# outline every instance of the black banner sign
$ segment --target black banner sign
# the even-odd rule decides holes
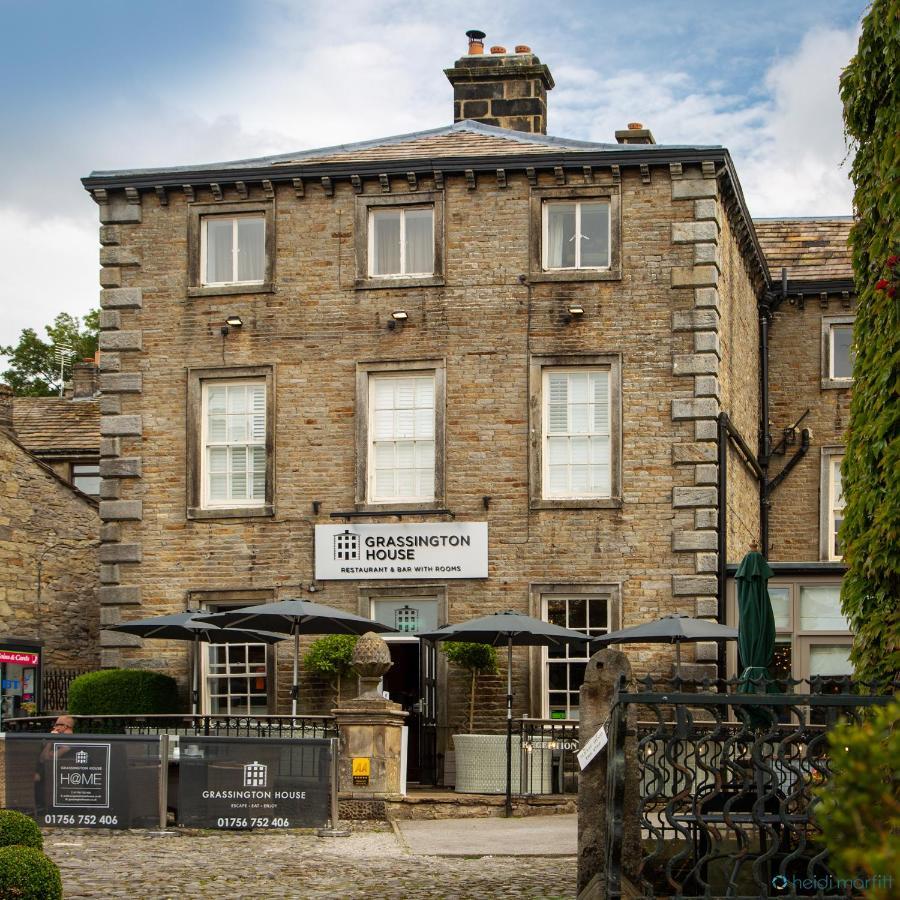
[[[31,815],[40,825],[97,828],[137,828],[160,827],[161,742],[159,736],[95,736],[91,735],[49,736],[21,733],[7,733],[5,742],[6,807]]]
[[[269,829],[325,826],[331,819],[332,768],[332,742],[328,740],[300,739],[196,737],[182,736],[179,740],[178,824],[189,826],[214,829]]]

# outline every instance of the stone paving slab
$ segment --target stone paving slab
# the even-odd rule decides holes
[[[408,820],[398,821],[395,826],[409,851],[416,855],[455,857],[476,855],[541,857],[564,856],[576,857],[577,853],[577,815],[554,815],[528,818],[490,818],[480,819]]]
[[[169,900],[173,898],[250,898],[268,900],[279,898],[333,898],[337,900],[368,900],[418,898],[425,900],[485,900],[492,898],[574,898],[577,870],[573,858],[535,856],[521,857],[473,856],[424,858],[411,853],[388,824],[354,823],[350,837],[322,839],[310,832],[190,832],[161,836],[139,831],[95,831],[52,829],[45,830],[45,851],[60,866],[66,899],[135,898],[142,900]],[[446,825],[446,821],[420,824]]]

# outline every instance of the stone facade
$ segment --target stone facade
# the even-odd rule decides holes
[[[314,590],[328,604],[368,615],[371,592],[435,591],[450,622],[508,608],[541,616],[543,595],[585,592],[608,598],[612,629],[676,612],[716,619],[721,609],[720,563],[735,564],[760,536],[759,483],[730,441],[727,449],[726,560],[720,560],[718,418],[722,412],[754,452],[760,441],[760,377],[758,305],[771,287],[754,231],[722,151],[669,151],[636,123],[616,151],[461,122],[448,129],[342,150],[256,161],[244,175],[240,168],[114,173],[85,179],[100,208],[103,417],[101,423],[101,624],[176,611],[222,597],[267,600]],[[406,509],[404,521],[489,522],[489,577],[483,581],[315,581],[313,527],[372,511],[359,491],[365,480],[360,374],[380,366],[401,370],[431,366],[441,373],[439,495],[430,508]],[[540,410],[534,377],[543,360],[600,360],[616,372],[613,409],[620,440],[613,497],[601,501],[548,503],[534,493]],[[250,373],[268,383],[270,476],[264,505],[227,516],[200,508],[197,499],[198,386],[200,379]],[[605,272],[547,273],[541,265],[541,201],[550,198],[603,197],[611,207],[612,263]],[[434,204],[437,271],[404,283],[377,283],[365,269],[367,210],[380,206]],[[263,281],[252,287],[198,285],[197,218],[218,207],[232,215],[243,208],[265,217],[269,250]],[[105,630],[102,635],[102,664],[153,667],[185,677],[188,662],[183,646],[138,640]],[[514,653],[514,714],[542,715],[543,665],[539,650]],[[466,715],[468,681],[442,664],[439,673],[441,724],[450,732]],[[476,727],[485,731],[502,725],[504,674],[482,679]],[[647,645],[627,648],[636,673],[671,669],[670,649]],[[279,651],[277,711],[288,708],[290,652]],[[327,692],[304,677],[302,708],[326,703]],[[489,83],[459,74],[464,59],[449,73],[455,89]],[[781,544],[787,518],[773,517],[773,543]],[[696,662],[714,662],[716,647],[697,646]],[[781,421],[785,399],[774,395],[772,418]],[[506,92],[518,77],[496,72]],[[474,69],[500,65],[484,56]],[[236,315],[241,327],[222,327]]]
[[[39,462],[15,438],[9,425],[0,423],[0,636],[42,641],[44,668],[87,667],[97,666],[99,638],[97,544],[99,522],[96,502],[70,487],[48,467]],[[6,387],[0,385],[0,400],[11,398]]]

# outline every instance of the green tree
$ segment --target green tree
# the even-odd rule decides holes
[[[336,693],[336,703],[341,701],[341,681],[352,671],[352,655],[359,637],[350,635],[332,634],[320,638],[313,642],[303,659],[303,665],[307,671],[323,678],[331,684]]]
[[[830,864],[838,877],[845,879],[871,879],[864,896],[875,898],[897,897],[896,886],[900,881],[900,728],[900,702],[894,700],[891,704],[880,707],[859,723],[842,722],[829,732],[828,739],[832,773],[826,783],[815,789],[816,801],[814,816],[830,854]]]
[[[455,665],[468,671],[470,675],[470,693],[469,704],[468,733],[474,733],[474,713],[477,677],[482,674],[496,674],[498,670],[496,651],[493,645],[467,642],[448,642],[441,643],[440,647],[446,655],[448,660]]]
[[[858,299],[854,331],[855,367],[848,440],[842,470],[846,508],[840,535],[848,568],[842,589],[842,607],[855,635],[851,657],[859,678],[882,681],[900,670],[900,456],[900,301],[897,297],[900,244],[900,45],[900,0],[875,0],[864,19],[857,53],[843,72],[840,84],[846,133],[855,153],[851,174],[855,187],[854,203],[857,217],[850,238]]]
[[[60,383],[60,360],[54,350],[63,347],[73,351],[65,364],[64,377],[71,373],[72,363],[94,356],[98,345],[99,321],[99,310],[93,310],[80,319],[67,313],[59,313],[51,324],[44,327],[49,340],[45,341],[38,336],[34,329],[28,328],[23,330],[16,345],[0,346],[0,353],[9,358],[9,367],[3,374],[3,379],[17,394],[27,396],[51,396],[59,393]]]

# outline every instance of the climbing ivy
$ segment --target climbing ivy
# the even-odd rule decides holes
[[[859,678],[877,680],[893,677],[900,669],[900,298],[896,297],[900,272],[900,68],[900,0],[874,0],[863,21],[858,50],[840,78],[846,134],[855,154],[852,170],[856,219],[850,237],[858,300],[854,332],[855,368],[848,441],[841,473],[846,504],[840,536],[848,569],[842,588],[842,607],[855,634],[851,657]]]

